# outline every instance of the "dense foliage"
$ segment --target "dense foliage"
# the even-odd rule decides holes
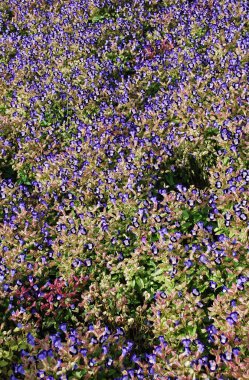
[[[247,93],[249,36],[248,25],[248,4],[245,0],[2,0],[0,4],[0,354],[0,379],[119,380],[139,379],[182,380],[200,379],[243,380],[249,379],[248,340],[248,198],[249,170]]]

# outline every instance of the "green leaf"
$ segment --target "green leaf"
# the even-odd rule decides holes
[[[91,21],[93,22],[91,23],[96,23],[105,19],[106,17],[107,19],[109,15],[105,13],[106,14],[98,14],[92,17]]]
[[[187,210],[183,210],[182,215],[182,219],[184,220],[188,220],[190,217],[190,215],[188,211]]]
[[[10,364],[8,363],[10,362],[3,360],[1,360],[0,363],[0,367],[5,367]]]
[[[155,242],[159,241],[159,234],[153,234],[151,237],[151,242]]]
[[[4,105],[0,105],[0,114],[3,116],[7,115],[6,114],[6,107]]]
[[[74,373],[73,377],[70,377],[70,379],[76,379],[74,378],[78,379],[82,379],[84,375],[88,374],[87,373],[87,371],[85,368],[84,370],[75,372]]]
[[[17,351],[19,349],[18,345],[14,345],[12,346],[11,347],[12,352],[13,351]]]
[[[190,227],[193,225],[192,222],[186,222],[182,224],[182,229],[183,231],[187,231],[189,228]]]
[[[223,160],[223,164],[226,165],[229,163],[230,158],[229,157],[225,157]]]
[[[175,182],[174,184],[174,179],[172,174],[170,173],[166,175],[165,178],[166,182],[171,186],[174,186]]]
[[[144,287],[144,282],[142,278],[138,277],[137,279],[136,277],[136,282],[139,288],[140,289],[144,289],[145,285]]]
[[[27,343],[23,342],[20,344],[19,345],[19,349],[22,349],[20,350],[25,349],[23,350],[27,349],[28,345]]]
[[[211,136],[215,136],[219,134],[219,130],[216,128],[209,127],[211,128],[207,128],[204,132],[204,136],[206,137]]]
[[[186,328],[188,334],[191,336],[194,336],[197,330],[197,326],[195,325],[193,326],[187,326],[187,330]]]
[[[202,220],[203,219],[203,215],[201,213],[197,213],[193,215],[194,223],[196,223]]]
[[[160,87],[160,83],[156,82],[155,82],[151,84],[150,84],[148,88],[146,90],[146,95],[148,96],[152,96],[152,97],[159,91]]]
[[[156,270],[152,275],[153,277],[157,277],[162,274],[165,274],[163,273],[167,270],[164,268],[160,268]]]

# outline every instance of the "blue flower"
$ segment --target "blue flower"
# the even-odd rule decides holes
[[[192,291],[193,295],[198,296],[200,295],[200,293],[195,287]]]
[[[47,356],[47,351],[45,350],[43,350],[39,352],[37,356],[37,359],[40,360],[45,360]]]
[[[217,283],[216,282],[211,280],[210,282],[210,286],[213,290],[214,289],[217,287]]]
[[[107,346],[105,345],[102,346],[102,351],[105,356],[108,352],[109,351]]]
[[[209,360],[208,365],[210,369],[211,372],[215,372],[216,368],[217,370],[217,365],[215,361],[213,360]]]
[[[88,350],[84,348],[82,349],[80,349],[80,352],[85,358],[87,355]]]
[[[60,324],[59,328],[64,332],[66,333],[67,329],[67,324],[65,323],[61,323],[63,324]]]
[[[56,335],[51,335],[50,338],[52,340],[52,344],[55,346],[53,347],[60,348],[62,347],[62,344],[60,336],[59,337],[57,333]]]
[[[151,364],[155,364],[156,362],[156,355],[152,354],[146,354],[146,357],[149,363]]]
[[[234,356],[238,356],[240,352],[240,348],[236,347],[232,349],[232,352]]]
[[[76,345],[72,346],[69,348],[69,352],[73,355],[76,355],[78,352],[78,350],[76,346],[74,346]]]
[[[184,261],[184,265],[189,269],[193,264],[192,260],[188,259]]]
[[[108,367],[108,368],[112,366],[113,362],[113,359],[112,358],[108,358],[106,362],[106,367]]]
[[[238,321],[239,314],[236,312],[232,312],[232,314],[231,312],[229,316],[235,321],[233,322],[236,322]]]
[[[222,334],[220,337],[220,340],[222,344],[226,344],[228,340],[226,336]]]
[[[34,336],[30,333],[28,333],[27,336],[27,340],[28,344],[32,345],[30,346],[35,346],[35,340]]]
[[[25,371],[22,364],[16,364],[14,367],[14,372],[17,374],[25,375]]]
[[[191,340],[189,339],[184,339],[180,342],[182,343],[184,347],[189,347],[191,343]]]
[[[92,367],[98,362],[96,360],[92,358],[92,359],[89,360],[88,364],[91,368]]]

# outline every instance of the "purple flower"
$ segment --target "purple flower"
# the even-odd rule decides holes
[[[92,264],[92,260],[90,259],[86,259],[84,262],[84,264],[88,267],[90,267]]]
[[[146,354],[147,359],[150,364],[155,364],[156,362],[156,355],[152,354]]]
[[[184,265],[189,269],[193,264],[192,260],[188,259],[184,261]]]
[[[222,344],[226,344],[228,340],[226,336],[222,334],[220,337],[220,340]]]
[[[232,353],[230,352],[225,352],[223,356],[226,361],[231,361],[232,359]]]
[[[136,354],[133,354],[131,358],[131,360],[135,363],[136,363],[140,360],[139,359]]]
[[[78,350],[76,346],[74,346],[76,345],[72,346],[69,348],[69,352],[73,355],[76,355],[78,352]]]
[[[207,327],[207,332],[208,330],[209,334],[217,334],[217,328],[213,325],[211,325]]]
[[[192,291],[193,295],[198,296],[200,295],[200,291],[199,293],[198,289],[194,288]]]
[[[232,352],[234,356],[238,356],[240,353],[240,348],[236,347],[232,349]]]
[[[51,335],[50,338],[52,340],[52,344],[55,345],[53,346],[60,349],[62,346],[61,338],[56,334],[57,335]]]
[[[28,333],[27,336],[27,340],[28,344],[32,345],[30,346],[35,346],[35,340],[34,336],[30,333]]]
[[[184,339],[180,342],[182,343],[184,347],[189,347],[191,343],[191,340],[189,339]]]
[[[48,350],[47,351],[47,356],[49,357],[53,357],[53,351],[54,350],[50,349]]]
[[[199,262],[204,263],[202,264],[207,264],[208,262],[208,260],[206,256],[202,254],[199,258]]]
[[[98,362],[96,360],[92,358],[92,359],[89,360],[88,364],[91,368],[92,367]]]
[[[30,354],[26,351],[22,349],[21,352],[21,357],[25,356],[29,356]]]
[[[232,321],[236,322],[238,321],[239,314],[236,312],[232,312],[232,314],[231,312],[229,316],[234,320]]]
[[[45,350],[44,350],[40,351],[41,352],[37,355],[37,359],[40,360],[45,360],[47,356],[47,351]]]
[[[184,352],[184,354],[188,356],[191,355],[191,351],[189,347],[185,347]]]
[[[200,353],[204,352],[205,347],[203,343],[198,340],[196,340],[196,344],[198,348],[198,352],[200,352]]]
[[[105,356],[108,352],[108,347],[105,345],[102,346],[102,351]]]
[[[167,294],[163,291],[161,291],[160,294],[161,298],[165,299],[166,297],[167,299]]]
[[[178,258],[173,256],[172,255],[169,259],[169,260],[172,265],[176,265],[178,261]]]
[[[232,326],[235,322],[234,321],[231,317],[227,317],[226,320],[228,323],[228,324]]]
[[[14,372],[17,374],[25,375],[25,371],[22,364],[16,364],[14,367]]]
[[[91,337],[90,343],[93,344],[97,344],[98,343],[98,339],[94,336],[95,337]]]
[[[37,377],[41,379],[44,379],[46,375],[45,371],[41,370],[40,369],[37,373]]]
[[[122,335],[124,335],[124,331],[122,327],[121,328],[117,328],[116,333],[118,335],[124,336]]]
[[[215,361],[213,360],[209,360],[208,365],[210,369],[211,372],[215,372],[216,368],[217,370],[217,365]]]
[[[134,344],[133,342],[128,341],[127,344],[127,348],[129,352],[132,348]]]
[[[84,348],[82,349],[80,349],[80,352],[85,358],[87,355],[88,350]]]
[[[113,359],[112,358],[108,358],[106,362],[106,366],[107,368],[111,367],[113,363]]]
[[[161,345],[163,345],[165,348],[167,346],[167,342],[165,340],[163,336],[159,336],[158,338]]]
[[[213,290],[214,289],[217,287],[217,283],[216,282],[211,280],[210,282],[210,286]]]
[[[127,238],[123,240],[123,242],[125,246],[129,246],[130,244],[130,240],[131,239]]]

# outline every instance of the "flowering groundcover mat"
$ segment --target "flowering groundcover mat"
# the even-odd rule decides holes
[[[183,380],[200,379],[249,379],[248,342],[248,186],[249,182],[247,89],[248,73],[248,3],[243,0],[174,0],[36,0],[0,0],[0,313],[0,380],[70,379],[125,380],[134,379]]]

